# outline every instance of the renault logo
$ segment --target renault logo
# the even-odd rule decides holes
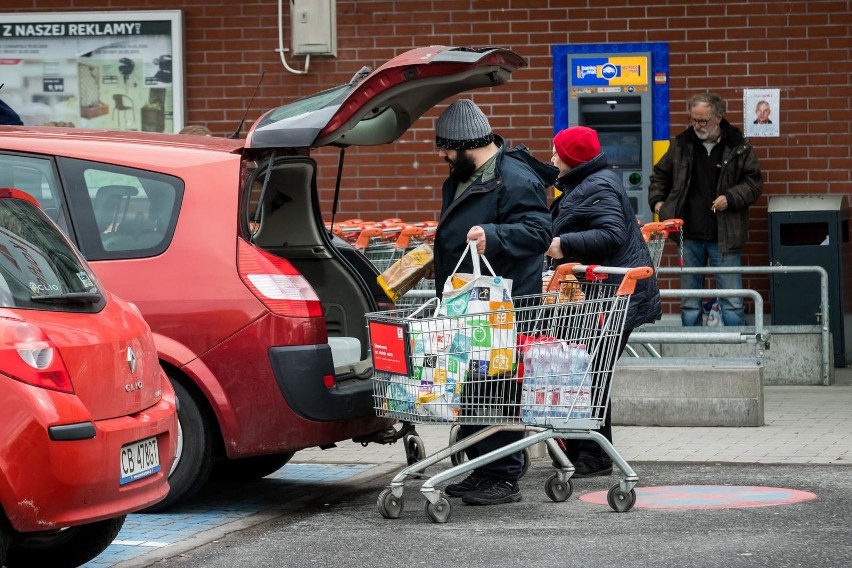
[[[136,369],[136,357],[131,347],[128,347],[127,352],[127,361],[129,368],[131,374],[134,374]]]

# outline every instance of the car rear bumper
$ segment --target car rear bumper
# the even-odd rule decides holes
[[[173,394],[169,394],[153,406],[134,415],[93,422],[96,434],[92,438],[55,441],[50,439],[45,422],[37,417],[26,426],[40,440],[29,444],[25,451],[15,450],[5,456],[3,470],[3,505],[13,529],[23,532],[49,530],[112,518],[146,507],[163,499],[169,491],[167,478],[174,459],[177,441],[177,418]],[[160,463],[159,472],[123,485],[119,484],[121,448],[125,445],[156,436]]]
[[[269,359],[278,385],[289,406],[302,417],[316,421],[335,421],[374,415],[373,386],[371,379],[353,378],[336,382],[330,387],[326,386],[324,376],[335,376],[331,349],[327,344],[278,347],[269,348]]]

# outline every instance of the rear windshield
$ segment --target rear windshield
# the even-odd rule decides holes
[[[319,110],[331,105],[337,105],[343,101],[353,88],[351,84],[346,84],[316,94],[276,108],[265,115],[255,128],[258,128],[290,118]]]
[[[98,311],[106,302],[100,294],[94,277],[57,227],[34,205],[21,199],[3,198],[0,202],[0,306],[55,311]]]

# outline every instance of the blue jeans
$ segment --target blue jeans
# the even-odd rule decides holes
[[[688,239],[684,239],[683,244],[684,267],[741,267],[741,253],[737,251],[723,254],[719,252],[718,243]],[[741,326],[745,325],[744,312],[744,300],[741,296],[730,298],[718,298],[721,311],[722,323],[726,326]],[[681,304],[681,318],[683,326],[702,326],[701,298],[683,298]],[[742,289],[742,273],[732,274],[714,274],[717,289]],[[705,274],[682,274],[681,279],[681,289],[704,289]]]

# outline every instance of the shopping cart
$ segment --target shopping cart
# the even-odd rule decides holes
[[[624,474],[623,480],[609,490],[608,503],[614,511],[625,512],[635,505],[637,475],[598,430],[604,419],[626,311],[637,280],[653,275],[651,266],[629,269],[561,264],[551,282],[551,292],[514,298],[512,307],[485,313],[445,316],[435,300],[419,307],[367,314],[373,360],[374,402],[377,415],[410,423],[476,424],[486,427],[402,469],[378,496],[377,509],[384,518],[399,518],[403,509],[404,480],[413,477],[423,478],[426,469],[499,431],[524,431],[525,437],[500,449],[456,465],[428,478],[421,487],[427,516],[434,522],[448,522],[452,508],[449,500],[435,485],[543,441],[560,467],[545,483],[545,493],[555,502],[567,501],[573,491],[571,477],[575,471],[556,438],[596,441]],[[574,274],[576,281],[570,282],[567,274]]]
[[[680,219],[669,219],[664,221],[652,222],[646,223],[641,227],[641,231],[650,253],[653,265],[655,270],[659,268],[665,243],[669,236],[676,232],[679,234],[680,246],[680,260],[681,266],[683,261],[682,247],[683,243],[683,221]]]

